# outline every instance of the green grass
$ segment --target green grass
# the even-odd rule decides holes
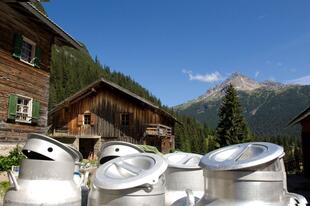
[[[90,160],[88,159],[84,159],[83,158],[82,163],[87,164],[88,163],[92,164],[96,164],[97,162],[97,160],[95,159]]]
[[[3,197],[6,191],[10,185],[8,181],[2,181],[4,182],[0,182],[0,197]]]
[[[136,145],[145,152],[148,153],[152,153],[161,155],[163,153],[160,153],[156,147],[148,145]]]

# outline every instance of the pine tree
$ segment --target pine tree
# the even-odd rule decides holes
[[[219,121],[218,125],[216,129],[216,138],[218,143],[220,147],[229,145],[234,144],[245,142],[250,140],[249,130],[246,124],[243,116],[241,107],[236,91],[232,85],[230,84],[226,89],[219,111],[218,116],[219,114]]]

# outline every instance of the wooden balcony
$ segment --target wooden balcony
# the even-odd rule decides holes
[[[69,131],[68,128],[57,128],[59,129],[54,129],[50,130],[49,136],[54,137],[52,138],[63,137],[70,137]]]
[[[92,133],[91,128],[91,127],[87,125],[88,126],[84,126],[80,127],[78,132],[74,133],[71,132],[67,127],[59,128],[55,128],[51,129],[49,133],[47,134],[50,136],[57,139],[58,138],[82,138],[97,139],[102,137],[98,135]]]
[[[147,136],[153,136],[162,137],[166,137],[170,138],[172,135],[172,128],[165,125],[159,124],[148,124],[146,125],[145,134]]]

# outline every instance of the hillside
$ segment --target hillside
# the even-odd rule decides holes
[[[148,91],[130,77],[123,74],[119,72],[113,71],[107,66],[102,66],[97,57],[94,61],[85,48],[85,51],[81,51],[67,47],[63,47],[53,46],[52,51],[51,73],[50,80],[50,89],[49,108],[51,108],[56,104],[78,91],[82,88],[91,83],[102,77],[123,87],[129,90],[138,95],[147,99],[157,105],[161,105],[160,100],[154,96]]]
[[[287,127],[287,122],[310,104],[310,86],[290,85],[285,85],[280,83],[268,81],[262,82],[257,82],[249,78],[238,73],[234,73],[222,83],[213,88],[210,89],[204,94],[195,99],[181,105],[176,106],[175,109],[181,113],[195,117],[201,122],[206,122],[209,127],[215,128],[218,120],[217,113],[224,90],[224,89],[228,84],[232,84],[237,89],[243,109],[244,115],[252,131],[259,136],[297,136],[299,133],[299,126]]]

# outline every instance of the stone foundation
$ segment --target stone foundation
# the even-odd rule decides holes
[[[10,154],[8,153],[18,145],[22,148],[24,146],[25,142],[13,142],[15,143],[7,142],[0,142],[0,156],[6,156]]]

